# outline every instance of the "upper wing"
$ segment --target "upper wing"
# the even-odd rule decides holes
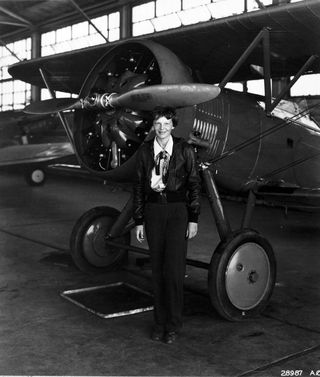
[[[312,54],[320,54],[320,0],[306,0],[297,3],[270,7],[262,10],[210,21],[203,23],[153,34],[145,37],[166,46],[175,53],[207,83],[219,83],[263,27],[270,28],[271,62],[271,77],[283,77],[295,74]],[[77,93],[90,70],[101,56],[122,41],[107,44],[15,64],[8,70],[14,78],[44,87],[39,71],[42,67],[46,72],[52,89]],[[257,78],[257,74],[250,68],[252,64],[263,66],[263,56],[262,47],[255,49],[235,75],[232,81],[239,81]],[[319,59],[309,68],[313,72],[320,72],[320,64]]]
[[[109,45],[102,45],[64,53],[58,54],[51,56],[21,62],[14,65],[9,68],[9,73],[15,78],[29,83],[36,86],[45,87],[44,83],[39,70],[42,69],[46,75],[50,88],[60,91],[74,93],[78,93],[87,75],[91,69],[99,59],[109,49],[111,44]]]
[[[204,80],[209,83],[219,83],[228,72],[257,35],[264,28],[270,28],[270,51],[271,77],[285,77],[295,74],[312,54],[320,55],[320,0],[307,0],[292,4],[269,7],[263,10],[243,14],[227,18],[219,19],[191,27],[181,29],[174,31],[174,38],[170,37],[171,32],[156,34],[152,39],[166,46],[174,52],[188,65],[194,70],[198,70]],[[251,65],[263,66],[263,51],[262,46],[253,51],[235,75],[231,81],[240,81],[261,78],[251,69]],[[320,64],[318,60],[311,68],[313,72],[320,72]]]

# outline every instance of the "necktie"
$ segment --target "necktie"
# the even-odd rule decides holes
[[[167,152],[166,151],[162,151],[157,155],[156,159],[156,163],[155,170],[156,175],[162,175],[163,184],[164,183],[166,183],[167,177],[168,168],[169,162],[169,156]]]

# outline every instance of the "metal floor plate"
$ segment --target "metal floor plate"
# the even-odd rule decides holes
[[[139,313],[147,311],[153,310],[153,299],[150,293],[144,291],[130,284],[123,282],[117,282],[111,284],[65,291],[61,293],[62,297],[83,308],[103,318],[111,318]]]

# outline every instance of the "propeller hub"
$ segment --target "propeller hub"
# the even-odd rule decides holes
[[[85,97],[85,98],[82,102],[82,107],[89,110],[96,109],[100,109],[109,110],[114,108],[116,106],[113,106],[112,101],[114,102],[117,97],[117,93],[105,93],[101,94],[97,93],[93,93],[89,96]]]

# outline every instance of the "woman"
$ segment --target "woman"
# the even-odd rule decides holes
[[[186,263],[187,239],[191,239],[197,234],[198,226],[198,217],[200,210],[200,182],[195,155],[192,146],[182,139],[170,135],[177,124],[177,116],[173,109],[166,108],[154,110],[153,118],[153,127],[156,137],[142,145],[137,154],[137,181],[134,187],[134,218],[136,226],[135,231],[138,242],[144,241],[144,224],[151,257],[153,286],[154,294],[154,326],[151,336],[152,340],[163,340],[169,344],[174,342],[182,325],[183,297],[183,287]]]

